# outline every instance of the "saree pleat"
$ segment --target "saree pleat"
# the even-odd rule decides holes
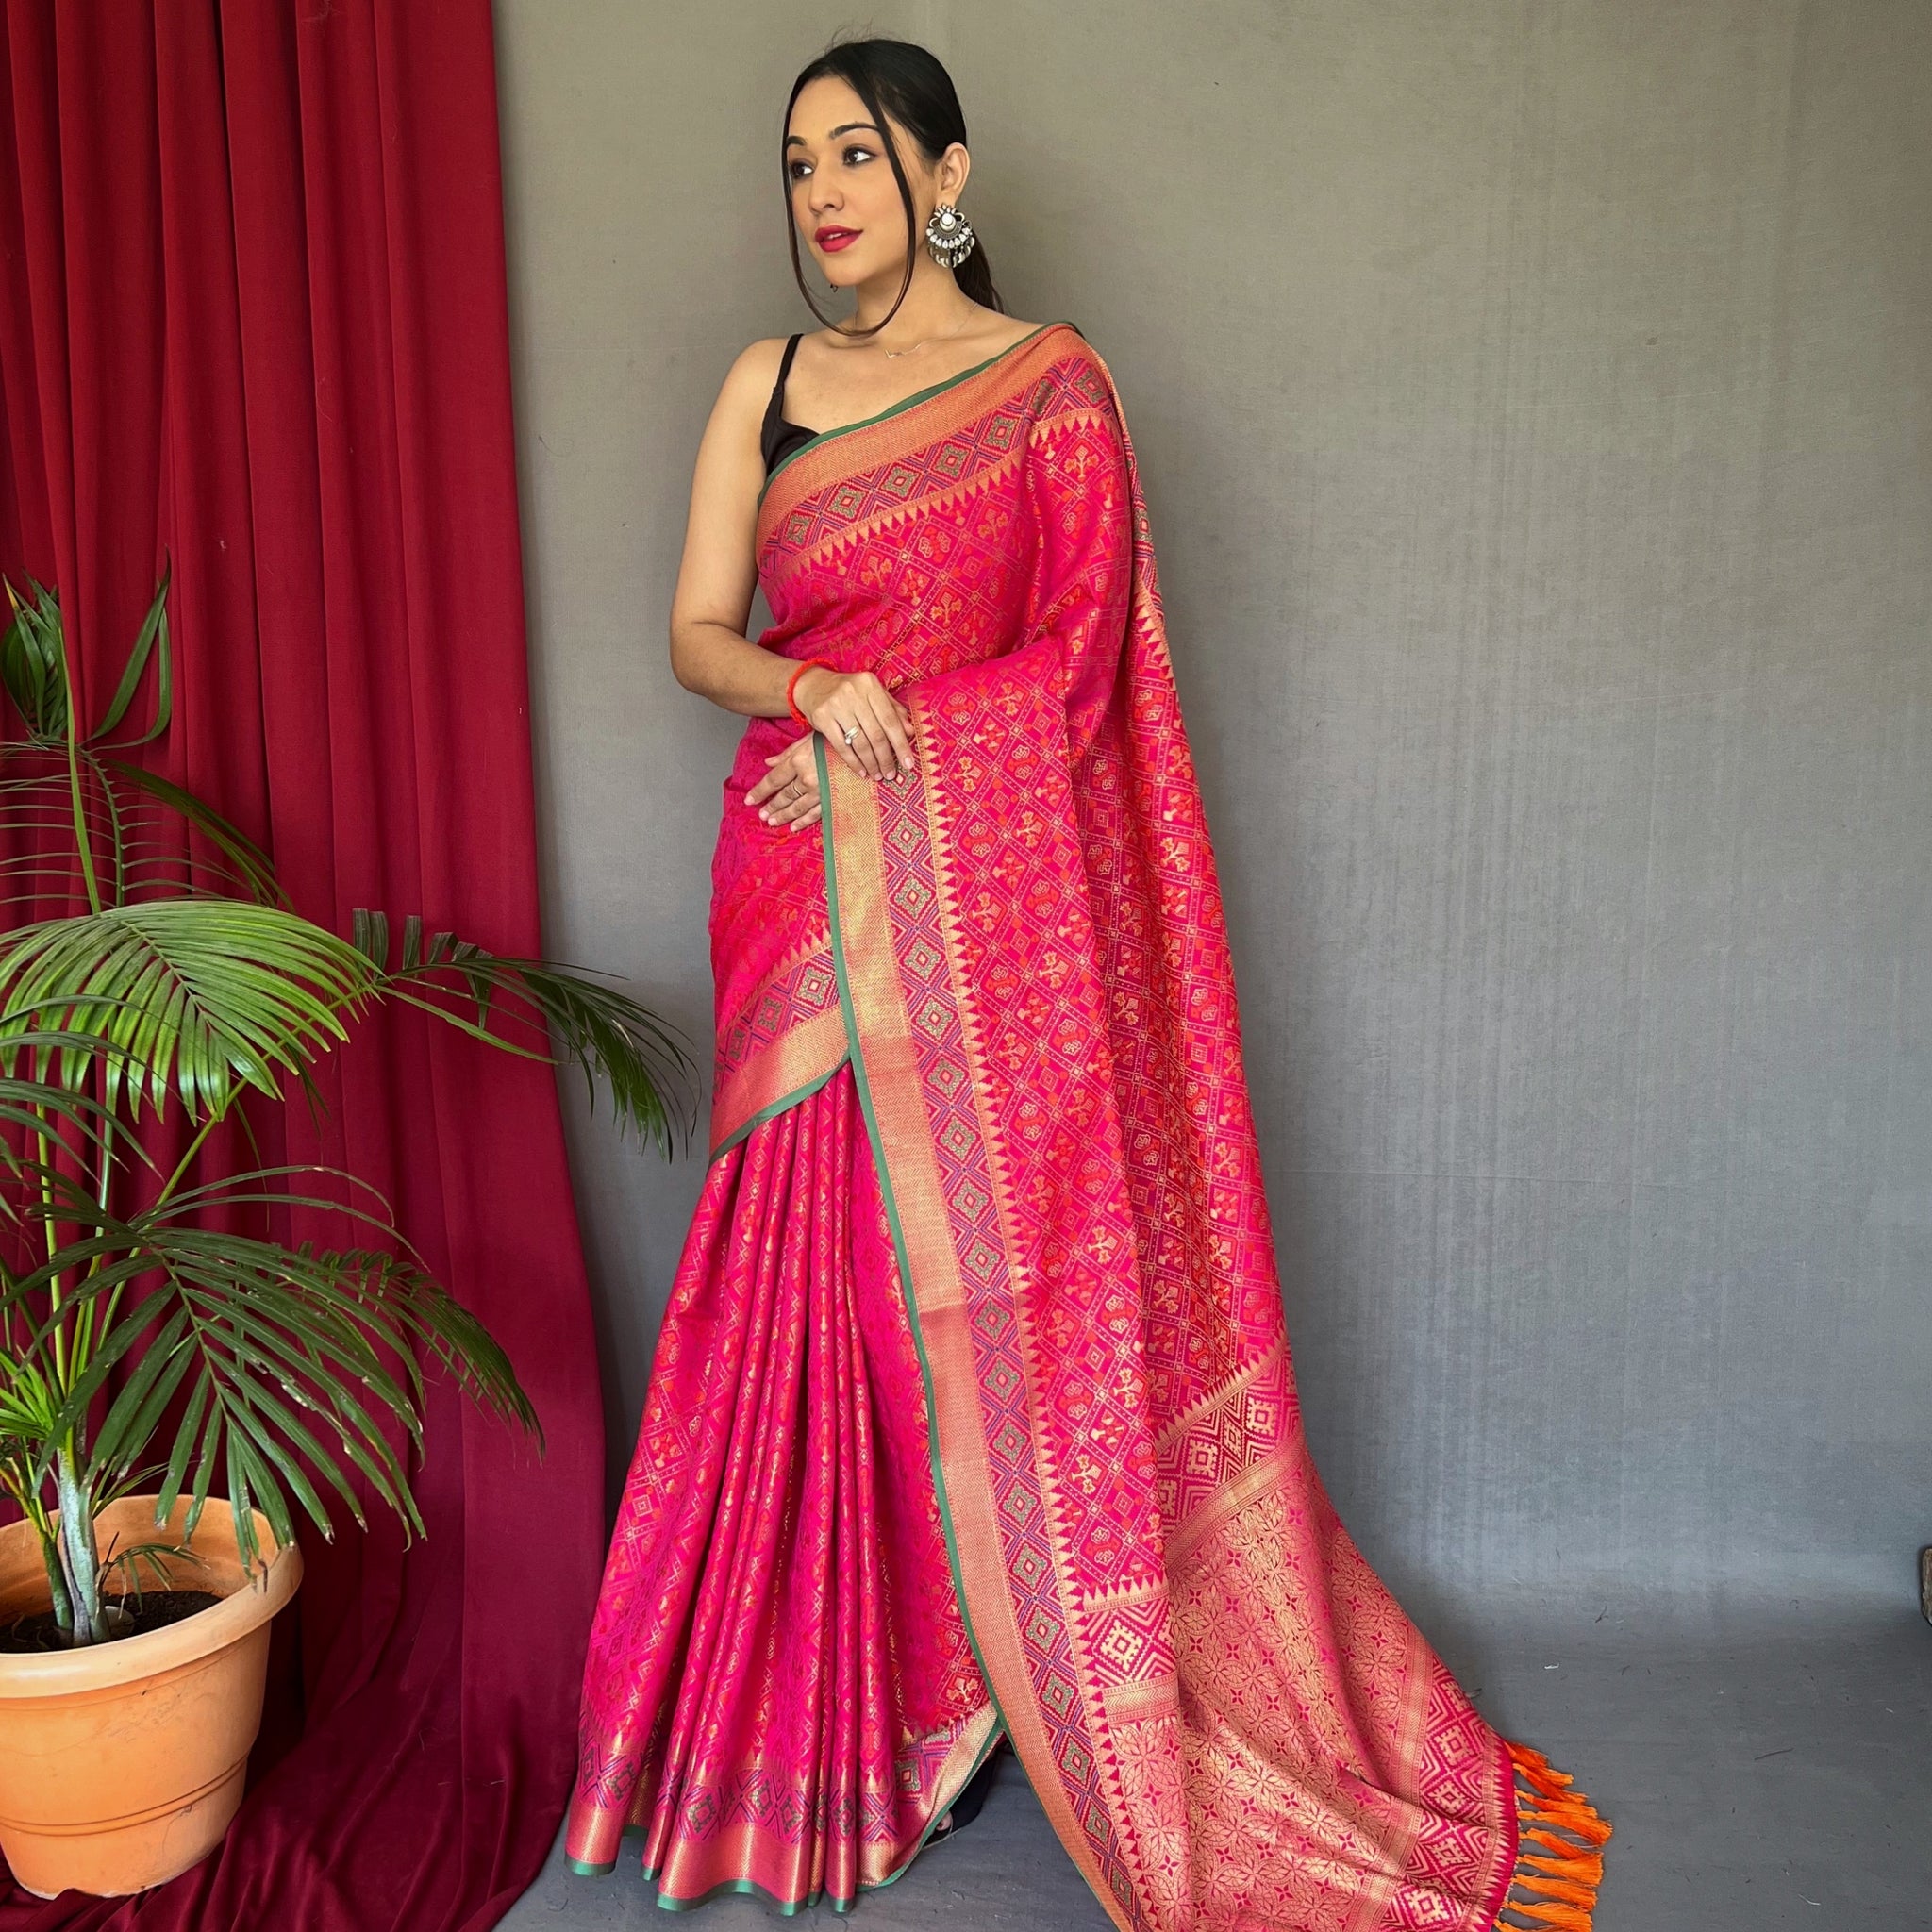
[[[994,1716],[959,1616],[926,1456],[924,1394],[906,1307],[849,1063],[809,1093],[762,1121],[710,1165],[666,1314],[613,1549],[627,1557],[633,1618],[622,1634],[634,1721],[647,1732],[634,1770],[568,1848],[578,1869],[608,1869],[623,1830],[643,1833],[643,1862],[663,1904],[691,1904],[722,1890],[756,1890],[794,1910],[823,1896],[839,1906],[897,1874],[993,1738]]]

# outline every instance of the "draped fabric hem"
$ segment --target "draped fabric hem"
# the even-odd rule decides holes
[[[942,1781],[936,1789],[932,1815],[913,1845],[894,1869],[877,1881],[859,1881],[851,1894],[816,1890],[800,1899],[790,1899],[753,1879],[724,1880],[698,1894],[680,1896],[655,1889],[659,1869],[645,1865],[641,1874],[653,1887],[653,1903],[668,1912],[692,1911],[724,1895],[752,1895],[759,1897],[781,1916],[793,1917],[822,1903],[840,1915],[853,1911],[859,1896],[894,1885],[911,1868],[952,1804],[984,1764],[1006,1733],[996,1721],[973,1758],[954,1776]],[[617,1859],[596,1865],[567,1857],[566,1868],[581,1876],[606,1876],[615,1872]],[[624,1839],[649,1836],[646,1825],[628,1825],[622,1835]]]
[[[709,1150],[706,1159],[708,1166],[744,1139],[752,1130],[810,1097],[834,1077],[849,1058],[849,1053],[841,1053],[835,1061],[780,1098],[762,1108],[741,1123]]]
[[[623,1838],[643,1832],[641,1867],[665,1909],[691,1909],[725,1891],[754,1891],[788,1914],[824,1899],[841,1910],[908,1866],[1003,1729],[966,1642],[927,1475],[925,1418],[912,1336],[853,1080],[844,1059],[747,1130],[708,1166],[665,1315],[587,1659],[578,1781],[563,1846],[570,1870],[589,1877],[614,1871]]]

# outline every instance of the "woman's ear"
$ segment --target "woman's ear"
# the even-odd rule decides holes
[[[937,201],[958,206],[961,198],[970,171],[970,155],[964,144],[957,142],[950,144],[941,156],[936,169]]]

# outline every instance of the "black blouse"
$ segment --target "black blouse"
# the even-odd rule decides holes
[[[813,438],[818,432],[786,420],[782,413],[784,386],[801,336],[794,333],[789,340],[763,420],[760,445],[767,476],[791,452]]]

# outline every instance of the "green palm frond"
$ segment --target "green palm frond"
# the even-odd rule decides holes
[[[373,1250],[350,1250],[316,1256],[317,1263],[336,1272],[357,1299],[382,1315],[445,1369],[477,1406],[536,1436],[540,1456],[548,1446],[537,1411],[516,1379],[509,1357],[479,1320],[425,1270],[410,1260]]]
[[[192,1121],[223,1116],[243,1088],[279,1098],[284,1074],[305,1081],[310,1062],[348,1037],[343,1016],[362,1008],[379,978],[362,953],[324,929],[278,908],[225,899],[186,897],[124,906],[26,926],[0,946],[0,1047],[14,1032],[73,1029],[78,1043],[59,1060],[62,1083],[75,1086],[102,1055],[86,1041],[106,1038],[114,1050],[105,1057],[108,1106],[125,1092],[131,1116],[138,1119],[143,1100],[162,1115],[170,1091],[177,1095]]]
[[[125,1578],[117,1593],[133,1597],[138,1607],[144,1597],[140,1576],[142,1563],[149,1568],[155,1589],[165,1591],[176,1588],[175,1567],[208,1569],[207,1561],[186,1542],[154,1540],[120,1546],[118,1542],[103,1553],[102,1569],[103,1584],[118,1571],[125,1570]]]
[[[0,1352],[0,1442],[23,1445],[38,1441],[52,1424],[60,1405],[54,1385],[41,1365],[29,1356],[18,1356],[10,1349]]]
[[[105,789],[113,795],[115,781],[127,791],[142,794],[183,820],[219,858],[209,869],[258,903],[287,908],[289,902],[277,880],[271,859],[231,823],[183,788],[127,760],[90,756]],[[172,880],[177,890],[190,889],[184,863],[172,846],[163,848],[164,858],[142,857],[143,846],[129,844],[128,891],[151,891]]]
[[[0,640],[0,682],[26,727],[26,740],[0,746],[0,761],[25,774],[0,785],[9,830],[24,837],[36,832],[66,835],[48,849],[32,840],[6,861],[20,902],[61,891],[77,869],[105,905],[160,891],[194,891],[216,884],[265,904],[285,904],[269,859],[244,834],[198,797],[123,756],[162,736],[173,718],[173,673],[166,604],[170,573],[165,568],[99,726],[85,733],[73,716],[72,680],[58,593],[29,577],[27,597],[5,583],[12,617]],[[151,663],[155,666],[155,705],[148,726],[132,737],[116,738]]]
[[[386,914],[358,908],[354,918],[353,942],[381,973],[380,994],[420,1008],[498,1048],[533,1058],[552,1058],[554,1043],[582,1072],[594,1107],[598,1083],[608,1086],[617,1124],[670,1150],[673,1113],[688,1138],[696,1117],[697,1064],[679,1031],[608,983],[608,976],[541,960],[498,956],[443,930],[426,936],[420,917],[404,920],[398,963],[391,970],[391,929]],[[474,1019],[451,1003],[454,998],[474,1008]]]
[[[106,1638],[92,1524],[108,1500],[155,1482],[164,1516],[184,1496],[190,1524],[225,1489],[244,1557],[256,1557],[255,1506],[285,1541],[303,1514],[326,1536],[338,1503],[361,1524],[371,1497],[423,1534],[409,1473],[422,1448],[427,1375],[440,1366],[479,1407],[543,1440],[540,1421],[503,1348],[407,1246],[386,1203],[337,1170],[278,1166],[188,1185],[223,1119],[249,1127],[248,1094],[277,1100],[291,1081],[316,1098],[312,1070],[376,1000],[413,1008],[499,1050],[579,1067],[591,1090],[608,1082],[619,1124],[670,1148],[673,1118],[696,1122],[697,1064],[679,1034],[598,974],[504,956],[406,920],[393,966],[386,919],[358,912],[352,941],[294,915],[262,850],[201,800],[126,755],[168,729],[175,696],[164,575],[96,729],[77,717],[58,594],[31,580],[0,637],[0,685],[25,729],[0,745],[0,920],[34,918],[0,935],[0,1211],[13,1225],[0,1247],[0,1488],[25,1511],[39,1539],[57,1617],[75,1643]],[[265,1238],[286,1216],[342,1218],[355,1244],[325,1249]],[[142,1161],[158,1179],[147,1207],[121,1207],[122,1162]],[[193,1129],[183,1141],[153,1131],[175,1101]],[[129,721],[143,687],[155,699],[145,729]],[[135,1572],[158,1544],[108,1559]]]
[[[520,997],[539,1014],[566,1058],[581,1071],[593,1110],[599,1082],[608,1087],[616,1124],[669,1149],[674,1113],[688,1138],[696,1116],[697,1063],[675,1030],[634,1000],[584,970],[562,967],[533,959],[501,958],[486,954],[463,967],[466,982],[514,1001]]]
[[[58,899],[78,885],[77,824],[96,861],[103,902],[110,906],[158,894],[221,891],[266,904],[287,905],[269,857],[225,817],[173,782],[128,760],[80,744],[73,749],[32,740],[0,745],[0,808],[17,848],[0,862],[5,901],[24,906]]]
[[[94,1097],[72,1085],[53,1085],[32,1074],[53,1055],[78,1052],[112,1058],[118,1049],[103,1035],[30,1027],[0,1036],[0,1129],[19,1129],[20,1142],[0,1130],[0,1165],[16,1174],[32,1164],[22,1149],[43,1135],[71,1133],[83,1148],[100,1149],[109,1137],[115,1118],[110,1109]],[[152,1158],[138,1142],[127,1141],[135,1158],[151,1166]]]
[[[33,738],[49,742],[63,740],[68,729],[70,688],[65,655],[63,627],[57,591],[28,576],[28,597],[25,600],[8,580],[4,589],[13,616],[0,638],[0,681]]]
[[[136,693],[152,653],[157,664],[156,711],[147,729],[139,736],[120,742],[128,749],[155,741],[166,731],[172,716],[172,658],[165,605],[172,567],[164,568],[154,597],[129,652],[121,680],[98,728],[86,741],[91,743],[106,741],[120,724]]]
[[[537,1415],[494,1338],[411,1257],[386,1250],[291,1247],[188,1222],[186,1215],[291,1207],[351,1216],[393,1238],[386,1214],[263,1185],[313,1168],[273,1168],[182,1194],[161,1208],[125,1218],[77,1202],[75,1218],[92,1217],[92,1228],[0,1292],[0,1314],[28,1305],[58,1274],[79,1282],[67,1303],[67,1317],[139,1285],[144,1292],[108,1324],[103,1343],[54,1400],[29,1381],[21,1399],[21,1437],[45,1445],[60,1441],[125,1370],[93,1435],[82,1480],[95,1491],[119,1487],[145,1453],[176,1396],[186,1398],[162,1470],[158,1521],[187,1492],[192,1529],[221,1474],[232,1501],[245,1491],[281,1541],[291,1536],[296,1507],[327,1537],[333,1534],[325,1488],[366,1528],[366,1515],[351,1470],[417,1535],[425,1529],[405,1462],[405,1450],[421,1451],[425,1385],[419,1354],[442,1366],[478,1405],[543,1440]],[[253,1527],[237,1511],[244,1559],[253,1561]],[[28,1328],[28,1354],[47,1342],[53,1324]],[[43,1453],[29,1480],[43,1480],[51,1451]]]
[[[0,641],[0,683],[19,712],[31,739],[48,745],[67,742],[72,725],[72,680],[67,659],[63,615],[57,591],[29,576],[26,599],[7,580],[3,586],[13,616]],[[86,743],[102,743],[123,723],[152,658],[157,673],[155,713],[145,732],[118,743],[130,749],[157,739],[167,729],[172,714],[172,660],[165,607],[171,571],[164,569],[153,599],[130,649],[117,689],[99,727],[76,741]]]

